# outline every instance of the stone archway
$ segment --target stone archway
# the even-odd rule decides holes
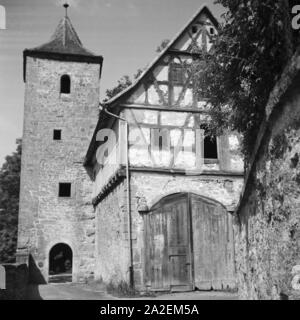
[[[233,236],[232,218],[223,205],[211,199],[191,193],[175,193],[162,198],[153,206],[145,217],[145,275],[146,285],[153,290],[187,291],[192,289],[209,290],[219,290],[231,288],[235,288],[234,271],[234,259]]]
[[[70,246],[64,243],[58,243],[52,247],[49,253],[49,282],[72,282],[73,254],[72,250]]]

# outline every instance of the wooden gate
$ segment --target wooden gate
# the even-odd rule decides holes
[[[234,257],[233,234],[232,217],[223,206],[217,203],[193,194],[191,196],[191,203],[193,227],[193,245],[194,267],[194,279],[195,287],[201,290],[213,290],[235,289],[234,266]]]
[[[145,276],[146,284],[150,289],[155,290],[188,291],[196,288],[204,290],[230,288],[234,287],[233,237],[231,216],[227,213],[226,209],[217,203],[193,194],[175,194],[166,197],[154,206],[149,214],[145,216]]]
[[[188,200],[187,194],[177,194],[165,198],[154,207],[150,214],[146,216],[146,249],[147,253],[146,272],[146,277],[151,288],[155,290],[169,290],[176,291],[189,290],[193,289],[191,262],[190,220]]]

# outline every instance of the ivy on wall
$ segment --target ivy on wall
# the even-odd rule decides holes
[[[210,112],[212,117],[211,128],[217,135],[226,129],[236,130],[243,135],[242,147],[246,163],[253,148],[259,127],[264,117],[266,105],[271,91],[288,61],[294,53],[299,42],[296,31],[292,29],[292,7],[298,2],[293,0],[217,0],[216,3],[224,6],[226,11],[223,15],[223,22],[220,27],[219,34],[213,39],[214,45],[212,51],[203,54],[202,63],[198,62],[195,76],[198,86],[199,94],[205,93],[213,107]],[[206,62],[203,68],[203,61]]]

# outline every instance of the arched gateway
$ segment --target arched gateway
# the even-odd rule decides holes
[[[199,289],[204,290],[218,290],[231,289],[235,288],[234,271],[234,257],[233,236],[232,217],[220,203],[195,194],[183,193],[177,193],[164,198],[152,207],[149,214],[145,216],[145,269],[146,285],[153,290],[170,290],[175,291]]]
[[[73,255],[72,250],[67,244],[61,243],[57,243],[59,244],[54,245],[50,251],[49,256],[49,282],[72,282],[72,273]]]

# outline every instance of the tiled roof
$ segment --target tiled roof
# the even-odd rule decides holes
[[[49,42],[37,47],[30,49],[30,51],[65,54],[71,54],[89,56],[94,56],[94,54],[88,50],[84,48],[70,20],[66,15],[60,22],[55,31]]]
[[[27,57],[35,57],[43,59],[49,59],[62,61],[85,62],[89,63],[100,64],[100,76],[101,76],[103,57],[99,55],[96,55],[90,51],[84,48],[68,16],[65,16],[60,22],[55,31],[49,42],[37,47],[30,49],[25,49],[23,53],[23,78],[26,83],[26,73]]]

